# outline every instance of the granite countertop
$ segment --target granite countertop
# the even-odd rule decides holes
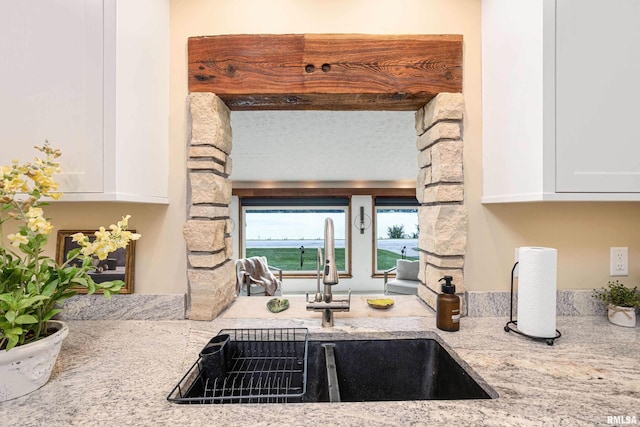
[[[252,297],[239,300],[219,318],[211,322],[181,320],[155,321],[69,321],[70,330],[49,383],[34,393],[0,404],[0,419],[17,426],[120,425],[189,426],[199,425],[252,426],[281,425],[401,426],[408,425],[607,425],[611,417],[633,417],[640,424],[640,327],[624,328],[611,325],[605,317],[559,317],[556,324],[563,335],[551,346],[504,331],[505,318],[462,318],[460,332],[450,333],[437,330],[432,310],[413,297],[396,297],[396,305],[383,314],[367,307],[355,307],[356,317],[336,312],[334,328],[321,328],[320,314],[295,309],[302,301],[292,299],[292,308],[278,316],[261,309],[266,299]],[[194,361],[203,345],[222,328],[308,327],[311,337],[329,333],[337,335],[363,333],[383,336],[391,332],[435,332],[499,394],[499,398],[490,400],[445,400],[388,402],[224,405],[184,405],[168,402],[165,398]],[[352,306],[362,302],[360,297],[352,298]]]

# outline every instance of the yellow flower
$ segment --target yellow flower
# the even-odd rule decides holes
[[[72,235],[71,235],[73,243],[74,242],[81,242],[85,240],[86,238],[86,237],[83,233],[79,232]]]
[[[110,253],[107,247],[105,246],[100,246],[98,247],[97,247],[94,254],[97,256],[99,260],[103,260],[107,258],[108,254]]]
[[[116,251],[120,246],[118,245],[113,241],[109,241],[105,243],[105,249],[108,250],[109,253]]]
[[[54,261],[43,255],[32,260],[32,254],[41,253],[47,241],[47,235],[53,230],[53,226],[45,216],[40,199],[45,196],[56,200],[62,196],[62,192],[56,192],[59,186],[58,182],[54,179],[54,175],[60,171],[60,163],[55,160],[62,155],[60,150],[53,149],[46,142],[43,147],[35,147],[45,155],[29,163],[22,164],[16,159],[8,166],[0,165],[0,203],[3,209],[0,210],[0,224],[10,219],[22,223],[19,233],[7,235],[7,242],[24,251],[23,267],[27,275],[35,275],[39,268],[36,263],[48,271],[53,267]],[[141,235],[127,230],[130,215],[126,215],[114,225],[107,228],[101,227],[90,236],[79,233],[72,234],[71,238],[80,248],[80,252],[63,264],[65,266],[72,262],[80,261],[83,266],[77,271],[78,277],[87,277],[88,261],[103,260],[111,253],[121,248],[126,248],[128,243],[141,237]],[[4,253],[5,249],[0,235],[0,250]],[[23,245],[30,245],[28,252]],[[113,290],[117,291],[115,284]]]
[[[99,230],[94,233],[94,234],[98,239],[102,239],[109,238],[110,234],[108,231],[106,231],[104,227],[100,227]]]
[[[30,207],[29,210],[26,215],[27,215],[28,218],[36,218],[41,217],[44,213],[42,209],[40,208],[38,208]]]
[[[48,195],[49,191],[58,189],[58,183],[54,180],[52,176],[47,174],[41,170],[36,170],[29,175],[44,196]]]
[[[49,234],[53,228],[52,224],[43,217],[43,209],[39,208],[30,207],[26,215],[27,217],[27,227],[35,233],[44,234]]]
[[[85,242],[81,250],[82,255],[83,255],[86,257],[93,255],[94,251],[94,249],[93,244]]]
[[[118,227],[125,229],[128,227],[128,220],[130,219],[131,215],[127,215],[123,217],[122,220],[117,223]]]
[[[36,218],[29,218],[28,222],[28,226],[34,233],[43,234],[49,234],[53,228],[52,224],[42,217]]]
[[[141,234],[137,233],[126,232],[129,233],[128,239],[129,238],[131,240],[138,240],[142,237]]]
[[[28,239],[27,237],[22,235],[23,234],[9,234],[7,237],[13,246],[18,247],[22,244],[26,244],[28,243]]]
[[[26,182],[22,180],[20,176],[11,176],[3,181],[3,186],[6,193],[14,194],[18,192],[24,192],[29,191]]]

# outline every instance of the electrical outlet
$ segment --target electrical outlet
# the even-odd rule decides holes
[[[610,276],[628,276],[628,247],[610,247]]]

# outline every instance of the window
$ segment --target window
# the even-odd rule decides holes
[[[315,274],[317,270],[317,248],[321,248],[324,258],[324,226],[325,218],[332,218],[334,225],[334,239],[336,263],[339,272],[348,274],[349,243],[348,238],[349,198],[344,198],[241,198],[243,228],[242,239],[242,253],[244,257],[265,256],[270,265],[283,269],[287,274]]]
[[[418,201],[414,198],[375,197],[374,201],[375,225],[375,243],[374,247],[375,273],[379,274],[390,268],[395,267],[397,259],[418,259],[418,237],[419,233],[418,224]]]

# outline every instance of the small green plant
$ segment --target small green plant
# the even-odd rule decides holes
[[[614,282],[608,281],[608,288],[603,288],[600,290],[594,290],[593,296],[594,298],[615,306],[624,307],[640,307],[640,298],[637,291],[637,287],[632,288],[627,288],[617,280]]]
[[[127,231],[129,215],[125,216],[115,225],[111,225],[108,230],[101,226],[93,240],[81,233],[76,233],[72,237],[79,247],[69,252],[65,261],[60,265],[52,258],[43,254],[46,243],[53,227],[41,208],[48,204],[40,198],[58,199],[61,195],[57,190],[58,184],[52,177],[61,170],[56,159],[61,155],[61,151],[45,145],[36,149],[45,154],[45,158],[35,158],[33,163],[21,163],[16,160],[9,166],[0,166],[0,349],[8,349],[36,341],[47,336],[46,322],[62,311],[56,304],[76,294],[75,287],[86,287],[89,294],[101,290],[107,299],[125,284],[121,281],[95,283],[88,272],[95,270],[93,260],[105,260],[108,254],[119,248],[125,248],[130,241],[139,239],[141,235]],[[8,222],[17,223],[17,231],[4,237],[3,224]]]
[[[405,237],[404,226],[405,225],[394,225],[387,228],[387,237],[390,239],[401,239]]]

